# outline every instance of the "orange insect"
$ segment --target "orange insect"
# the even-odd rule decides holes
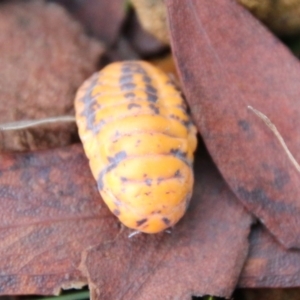
[[[94,177],[97,181],[101,196],[113,214],[117,216],[122,223],[128,227],[146,233],[157,233],[176,224],[184,214],[191,198],[194,178],[192,169],[193,157],[197,142],[196,137],[196,130],[186,110],[186,105],[179,92],[166,74],[150,64],[140,61],[125,61],[111,64],[85,81],[78,91],[75,101],[76,118],[80,136]]]

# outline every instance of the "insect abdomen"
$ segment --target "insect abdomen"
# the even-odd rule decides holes
[[[94,176],[97,181],[99,190],[103,199],[114,214],[128,227],[147,233],[156,233],[174,225],[183,215],[191,197],[193,184],[193,153],[196,147],[196,130],[187,113],[185,104],[179,92],[165,74],[156,68],[145,62],[137,61],[131,61],[111,64],[87,80],[78,91],[75,102],[76,116],[80,136]]]

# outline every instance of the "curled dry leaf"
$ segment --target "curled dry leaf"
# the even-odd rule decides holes
[[[254,288],[283,288],[300,287],[300,250],[287,250],[275,240],[263,226],[259,225],[254,227],[250,236],[250,251],[247,260],[240,277],[238,285],[239,287]]]
[[[34,119],[74,114],[73,109],[73,100],[78,86],[96,69],[98,60],[103,51],[102,46],[97,42],[86,37],[79,25],[59,6],[53,3],[45,3],[41,1],[33,1],[25,2],[15,1],[0,4],[0,46],[1,50],[0,63],[0,124],[19,120]],[[0,150],[21,150],[52,147],[69,144],[76,135],[76,125],[59,123],[55,125],[11,132],[0,132]]]
[[[144,299],[190,299],[191,295],[212,294],[229,297],[235,286],[248,251],[247,237],[252,219],[230,191],[205,153],[202,154],[196,166],[196,182],[194,196],[186,216],[176,225],[171,234],[165,233],[150,235],[140,234],[128,240],[129,229],[120,230],[118,221],[108,210],[99,196],[95,182],[90,173],[87,161],[80,145],[47,151],[5,155],[0,156],[0,229],[1,238],[0,253],[1,261],[0,294],[46,294],[55,293],[63,286],[68,287],[79,282],[84,283],[88,281],[94,299]]]
[[[241,6],[232,0],[193,1],[167,0],[173,50],[185,93],[197,125],[212,156],[223,176],[242,203],[262,221],[274,236],[286,247],[300,248],[300,176],[275,135],[260,118],[247,108],[250,105],[264,114],[274,123],[292,154],[299,163],[300,159],[300,139],[298,133],[300,129],[300,73],[299,62],[281,43]]]
[[[84,154],[80,146],[68,146],[70,147],[42,152],[33,152],[21,154],[0,154],[0,234],[1,238],[0,253],[1,261],[0,294],[57,294],[61,287],[79,287],[87,283],[86,279],[77,269],[81,260],[81,254],[84,249],[108,240],[117,235],[119,230],[115,219],[102,202],[91,174]]]
[[[107,45],[109,45],[116,41],[122,24],[124,20],[126,11],[126,0],[94,0],[84,1],[62,0],[56,0],[54,1],[66,6],[73,14],[75,18],[83,24],[87,31],[97,37]]]

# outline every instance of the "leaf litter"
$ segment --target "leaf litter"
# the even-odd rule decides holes
[[[102,202],[80,145],[63,148],[20,154],[2,154],[0,158],[0,200],[2,204],[2,258],[3,256],[1,294],[57,294],[61,287],[81,286],[89,282],[92,299],[154,299],[164,299],[177,296],[181,299],[190,299],[191,295],[202,295],[207,294],[230,297],[238,281],[240,287],[288,287],[299,285],[298,278],[297,250],[288,250],[278,244],[278,240],[287,247],[297,246],[297,232],[281,238],[291,225],[286,219],[293,203],[283,210],[285,220],[278,230],[272,221],[273,215],[266,224],[267,229],[253,228],[250,238],[250,252],[244,268],[249,246],[247,239],[253,219],[242,206],[219,174],[202,146],[197,155],[195,193],[190,207],[185,217],[171,233],[154,236],[140,235],[128,239],[130,231],[121,228]],[[177,52],[192,34],[187,34],[186,13],[191,13],[191,0],[176,18],[169,11],[181,3],[177,1],[168,5],[172,36],[184,33],[186,37],[180,36],[173,46],[188,101],[195,91],[195,84],[201,85],[201,90],[190,104],[195,118],[210,152],[223,176],[243,204],[263,221],[261,215],[268,214],[269,203],[262,209],[251,202],[253,197],[266,197],[256,192],[245,197],[245,193],[237,192],[234,185],[240,174],[232,177],[233,171],[242,169],[240,178],[253,185],[259,181],[244,173],[240,160],[229,159],[235,169],[228,173],[224,164],[232,152],[225,150],[225,158],[220,150],[226,140],[222,138],[224,121],[229,121],[229,129],[235,128],[232,124],[235,119],[250,142],[257,140],[272,146],[277,154],[282,150],[268,133],[257,129],[259,125],[244,111],[240,114],[232,113],[237,105],[232,97],[241,94],[243,99],[253,98],[259,94],[269,99],[272,94],[268,82],[278,92],[278,82],[282,83],[288,94],[279,108],[271,110],[268,103],[248,101],[243,107],[250,105],[266,113],[278,126],[292,152],[296,149],[289,135],[293,133],[290,127],[275,115],[283,108],[294,125],[298,125],[294,114],[286,107],[290,95],[294,99],[298,91],[293,90],[298,73],[291,64],[295,62],[290,54],[248,14],[230,2],[224,3],[214,0],[199,14],[198,3],[192,14],[199,26],[199,17],[210,30],[200,31],[214,43],[199,41],[196,33],[193,40],[198,46],[199,53],[205,53],[207,46],[226,68],[227,75],[240,88],[227,90],[221,75],[214,72],[215,61],[210,67],[203,57],[194,60],[196,72],[189,65],[195,49]],[[295,181],[295,173],[284,168],[291,163],[282,158],[284,167],[278,168],[269,163],[261,166],[265,172],[260,172],[258,178],[263,178],[278,190]],[[233,44],[229,42],[221,44],[224,25],[228,21],[232,28],[225,33],[226,38],[236,39]],[[219,104],[223,97],[218,94],[224,90],[230,101],[229,109]],[[207,18],[212,7],[217,8],[213,13],[223,12],[216,25],[213,18]],[[222,120],[209,101],[219,105],[219,111],[231,116]],[[287,63],[290,73],[284,68],[284,75],[279,75],[280,59]],[[270,61],[276,78],[263,72]],[[274,47],[276,62],[266,53],[255,56]],[[240,133],[233,129],[233,135],[227,134],[232,145]],[[238,27],[245,23],[249,28],[242,27],[244,41],[237,33]],[[248,150],[239,141],[233,149]],[[251,163],[257,161],[246,156],[249,168],[253,172]],[[253,67],[253,61],[262,61],[260,68]],[[214,134],[216,127],[221,134],[221,138]],[[256,36],[249,34],[250,30],[256,30]],[[271,237],[268,229],[274,234],[277,240]],[[245,82],[237,80],[241,75]],[[255,153],[262,150],[259,146]],[[285,91],[279,91],[282,97]],[[203,130],[207,127],[211,132]],[[224,59],[226,53],[229,57]]]

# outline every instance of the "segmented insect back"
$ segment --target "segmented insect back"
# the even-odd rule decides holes
[[[140,61],[114,62],[91,77],[79,89],[75,100],[76,118],[80,136],[94,177],[97,181],[99,190],[103,199],[109,208],[125,226],[147,233],[157,233],[177,223],[180,218],[184,215],[192,194],[193,182],[193,154],[197,145],[196,130],[186,110],[186,105],[179,92],[166,74],[148,63]]]

